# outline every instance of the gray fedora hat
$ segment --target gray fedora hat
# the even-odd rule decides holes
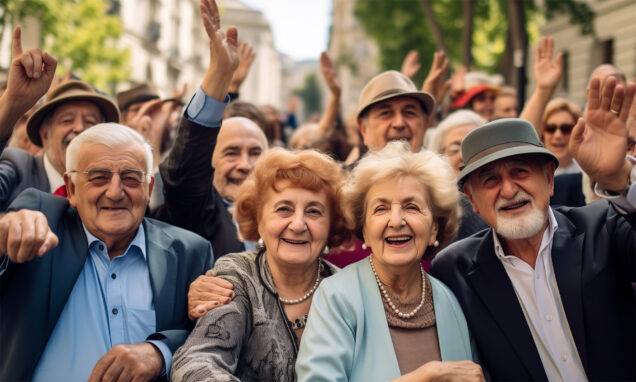
[[[503,118],[483,125],[470,132],[463,140],[461,146],[464,165],[458,177],[458,187],[462,191],[463,185],[471,173],[481,167],[497,160],[517,155],[536,154],[541,155],[552,161],[558,166],[558,159],[548,150],[544,147],[531,123],[525,120],[517,118]]]
[[[358,106],[357,118],[359,118],[367,111],[369,107],[381,101],[400,96],[407,96],[415,98],[422,104],[423,110],[426,115],[430,115],[435,107],[435,100],[429,93],[418,90],[410,79],[402,73],[393,70],[389,70],[379,74],[372,78],[365,86],[360,94]]]

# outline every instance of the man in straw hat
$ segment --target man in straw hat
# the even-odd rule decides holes
[[[570,149],[580,165],[598,184],[596,192],[608,200],[577,208],[550,209],[549,202],[554,186],[554,174],[558,159],[542,146],[532,125],[522,119],[501,119],[482,126],[469,133],[461,145],[465,166],[459,175],[458,184],[472,203],[473,208],[491,228],[455,243],[438,254],[432,265],[431,273],[452,288],[462,306],[480,354],[480,362],[494,380],[540,380],[563,381],[606,380],[636,380],[636,309],[632,283],[636,278],[636,184],[635,158],[626,155],[627,143],[626,120],[636,89],[635,83],[617,86],[614,78],[607,80],[602,89],[599,78],[591,80],[585,119],[580,119],[573,131]]]
[[[0,160],[0,211],[4,211],[14,198],[23,190],[30,187],[66,196],[62,174],[65,170],[65,149],[73,138],[87,128],[101,122],[119,122],[119,112],[116,105],[108,98],[99,94],[89,84],[79,81],[67,81],[50,92],[45,103],[32,114],[27,123],[27,135],[32,142],[43,149],[43,155],[35,156],[18,149],[9,148],[3,151]],[[47,92],[52,80],[57,62],[53,57],[35,48],[22,53],[21,40],[21,29],[17,27],[13,37],[13,57],[8,79],[7,90],[0,100],[0,116],[4,116],[3,124],[0,128],[0,148],[4,148],[14,124],[17,120]]]
[[[376,76],[369,81],[362,91],[359,100],[357,118],[358,127],[363,137],[364,144],[370,149],[381,149],[391,140],[406,140],[414,152],[422,148],[425,131],[429,126],[429,117],[435,109],[435,100],[429,93],[418,90],[410,79],[398,71],[386,71]]]

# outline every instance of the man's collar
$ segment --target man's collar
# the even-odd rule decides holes
[[[50,192],[53,192],[65,184],[63,177],[55,168],[50,161],[46,153],[42,155],[43,157],[44,168],[48,179],[50,188]]]
[[[135,236],[124,253],[125,255],[133,245],[139,248],[145,260],[146,258],[146,245],[145,232],[142,224],[140,224],[138,228],[137,232]],[[89,249],[91,247],[92,243],[96,242],[104,244],[101,240],[89,232],[85,225],[82,222],[82,226],[84,230],[86,235]]]

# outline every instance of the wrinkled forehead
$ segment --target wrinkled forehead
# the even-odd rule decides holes
[[[141,145],[133,144],[109,146],[104,144],[93,142],[84,142],[79,150],[78,166],[83,170],[98,168],[108,170],[114,170],[133,169],[140,170],[145,172],[147,167],[145,151]]]
[[[243,117],[234,117],[226,120],[223,123],[217,138],[217,146],[222,148],[229,145],[237,146],[253,146],[257,145],[262,149],[267,149],[267,139],[262,129],[255,122]]]
[[[61,104],[53,109],[49,114],[55,119],[55,118],[65,114],[71,113],[75,114],[79,113],[84,114],[92,114],[99,118],[103,118],[101,110],[95,103],[88,101],[70,101]]]
[[[471,175],[471,179],[479,179],[507,171],[517,168],[524,168],[533,171],[542,171],[542,165],[545,163],[542,157],[535,155],[516,155],[491,162],[473,171]]]

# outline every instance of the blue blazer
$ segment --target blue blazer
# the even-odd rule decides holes
[[[29,380],[42,354],[88,255],[87,239],[77,211],[70,207],[66,199],[29,188],[11,204],[10,210],[27,209],[42,211],[46,215],[50,227],[59,239],[59,245],[43,256],[22,264],[10,264],[0,279],[0,335],[2,346],[0,361],[0,380]],[[149,339],[163,340],[173,352],[182,345],[193,325],[187,315],[187,294],[190,283],[213,265],[212,249],[209,242],[195,234],[146,217],[143,222],[146,238],[147,258],[156,316],[156,331]]]
[[[4,212],[15,198],[24,190],[31,187],[47,192],[50,192],[50,185],[46,174],[42,155],[34,156],[23,150],[15,148],[5,148],[0,156],[0,212]]]
[[[401,376],[401,374],[391,338],[379,289],[370,265],[369,259],[365,258],[322,281],[314,295],[307,325],[303,333],[296,365],[296,370],[299,381],[387,381]],[[467,324],[459,304],[450,290],[444,284],[430,276],[432,288],[437,329],[442,361],[474,360]]]

